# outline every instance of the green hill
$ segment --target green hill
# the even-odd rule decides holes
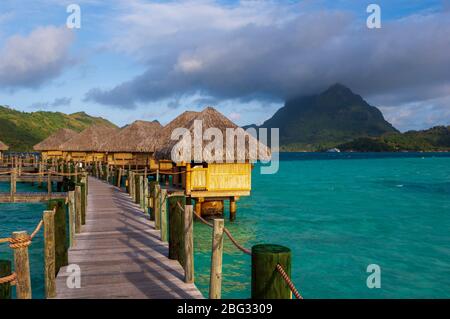
[[[403,133],[396,133],[386,134],[380,137],[374,138],[360,138],[350,142],[339,145],[337,147],[342,150],[347,151],[450,151],[450,126],[437,126],[426,130],[418,131],[410,131]]]
[[[0,140],[9,146],[11,151],[32,151],[33,146],[47,137],[60,128],[68,128],[79,132],[93,124],[102,124],[114,127],[116,126],[110,122],[100,117],[93,117],[83,112],[75,113],[70,115],[58,112],[46,112],[42,111],[34,112],[22,112],[6,107],[0,106]]]
[[[335,84],[320,94],[295,98],[288,101],[268,120],[260,126],[266,128],[280,128],[280,149],[284,151],[309,150],[313,151],[333,147],[338,144],[350,141],[359,137],[375,137],[387,133],[394,133],[398,132],[392,125],[385,120],[381,112],[375,107],[370,105],[360,96],[341,84]]]

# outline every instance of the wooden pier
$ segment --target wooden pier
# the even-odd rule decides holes
[[[75,235],[75,245],[69,249],[69,264],[75,264],[79,266],[81,271],[81,288],[68,288],[66,281],[72,273],[67,273],[67,267],[61,268],[56,279],[56,298],[60,299],[79,298],[153,298],[157,299],[166,298],[179,298],[183,299],[204,298],[200,292],[193,283],[184,283],[184,269],[177,260],[168,259],[168,244],[160,241],[160,231],[155,229],[154,222],[149,220],[137,204],[133,203],[131,197],[117,188],[90,176],[88,202],[86,216],[86,224],[82,226],[81,233]]]
[[[0,192],[0,203],[27,203],[44,202],[48,201],[52,199],[63,199],[67,197],[67,193],[65,192],[54,193],[40,192],[25,192],[15,193],[13,198],[10,193]]]
[[[21,176],[16,176],[15,179],[16,182],[27,183],[40,183],[49,181],[47,176],[27,175],[23,175]],[[11,180],[11,176],[9,175],[0,175],[0,182],[10,182]],[[62,177],[64,176],[51,176],[51,182],[62,182],[64,178]]]

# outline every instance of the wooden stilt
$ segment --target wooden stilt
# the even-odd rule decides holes
[[[236,218],[236,201],[235,197],[231,197],[233,198],[230,198],[230,221],[234,221]]]

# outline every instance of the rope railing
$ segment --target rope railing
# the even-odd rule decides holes
[[[295,286],[291,279],[290,279],[288,275],[280,264],[277,264],[276,268],[289,287],[291,291],[297,299],[303,299],[303,298],[298,291]]]
[[[22,176],[46,176],[50,175],[57,176],[63,176],[67,177],[78,176],[83,175],[83,172],[73,173],[67,173],[52,171],[49,171],[45,172],[39,172],[35,173],[29,172],[23,172],[19,175]],[[10,175],[14,173],[14,171],[8,171],[4,172],[0,172],[0,175]],[[17,176],[19,176],[18,172],[16,170]]]
[[[225,227],[224,228],[224,232],[230,240],[235,246],[237,248],[246,254],[251,255],[251,251],[240,244],[237,241],[232,235],[230,231]],[[194,216],[204,224],[212,228],[214,227],[212,223],[210,223],[202,217],[196,213],[194,213]],[[184,212],[184,210],[178,201],[177,204],[180,210]]]
[[[14,272],[9,275],[4,277],[1,277],[0,280],[0,284],[10,283],[10,285],[14,285],[16,284],[17,276],[15,272]]]
[[[21,238],[13,238],[9,237],[5,238],[0,238],[0,244],[3,243],[10,243],[9,247],[13,249],[28,247],[31,244],[32,240],[40,230],[43,224],[43,220],[41,219],[38,223],[33,232],[29,236]]]
[[[43,223],[43,219],[41,219],[31,234],[31,235],[25,237],[15,238],[8,237],[6,238],[0,238],[0,244],[3,243],[9,243],[9,247],[12,249],[25,248],[31,245],[33,238],[35,237],[42,227]],[[0,277],[0,284],[4,284],[8,283],[11,285],[15,285],[17,282],[17,275],[14,271],[10,275],[2,277]]]

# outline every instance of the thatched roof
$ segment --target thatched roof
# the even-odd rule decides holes
[[[0,151],[6,151],[10,148],[8,146],[1,141],[0,142]]]
[[[64,143],[59,146],[59,150],[67,151],[92,152],[102,152],[104,151],[102,147],[108,140],[118,132],[118,129],[102,125],[94,125],[87,128]]]
[[[78,134],[77,132],[69,129],[64,128],[57,131],[33,147],[35,151],[47,151],[58,150],[60,145]]]
[[[244,159],[254,161],[259,159],[266,160],[270,159],[270,149],[266,146],[259,142],[252,136],[215,109],[211,107],[207,107],[202,112],[185,112],[164,127],[159,137],[159,147],[155,154],[158,159],[171,159],[171,154],[172,150],[176,144],[181,145],[178,140],[171,140],[171,134],[175,128],[185,128],[190,131],[192,139],[194,135],[195,121],[198,120],[202,122],[202,135],[209,128],[217,128],[222,132],[223,138],[223,147],[221,157],[224,162],[230,158],[235,161]],[[241,133],[246,140],[244,148],[238,147],[236,140],[230,149],[226,147],[226,140],[227,128],[234,129]],[[206,162],[215,162],[215,153],[211,152],[210,156],[202,160]],[[191,160],[194,160],[194,144],[192,140],[191,151]],[[212,141],[202,140],[202,149]],[[250,145],[256,145],[256,152],[250,152]]]
[[[157,121],[150,122],[146,121],[136,121],[131,124],[123,128],[107,141],[102,147],[102,151],[113,152],[121,152],[144,153],[152,153],[155,151],[155,147],[157,143],[157,136],[160,132],[163,126]]]

